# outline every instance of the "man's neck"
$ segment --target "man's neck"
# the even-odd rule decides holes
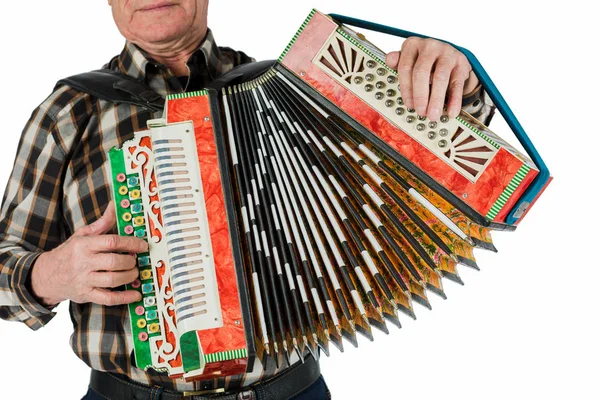
[[[153,60],[168,67],[173,74],[177,76],[189,76],[189,70],[187,62],[191,56],[197,49],[206,36],[207,32],[206,26],[202,31],[202,35],[196,35],[194,39],[187,38],[175,43],[168,43],[156,45],[148,45],[138,44],[149,56]]]

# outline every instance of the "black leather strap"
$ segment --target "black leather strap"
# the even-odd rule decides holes
[[[103,397],[110,400],[180,400],[184,399],[195,400],[256,400],[259,393],[261,399],[278,400],[288,399],[298,394],[316,382],[320,375],[319,363],[309,356],[304,363],[299,363],[273,377],[237,391],[218,395],[207,395],[184,397],[183,393],[167,390],[157,386],[153,388],[132,382],[124,377],[113,374],[93,370],[91,375],[90,386],[93,390]]]
[[[130,104],[145,108],[154,112],[163,110],[165,99],[142,82],[116,71],[102,69],[76,75],[60,80],[56,85],[55,89],[62,85],[67,85],[82,92],[87,93],[99,99],[109,101],[118,104]]]

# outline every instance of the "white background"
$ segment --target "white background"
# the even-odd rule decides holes
[[[600,354],[597,287],[600,276],[598,220],[598,99],[597,28],[596,13],[584,6],[584,1],[435,1],[391,2],[313,0],[309,2],[212,0],[208,20],[218,43],[246,51],[257,59],[277,58],[312,7],[362,18],[449,40],[472,50],[487,69],[551,169],[555,180],[516,232],[494,234],[499,253],[477,252],[481,272],[462,269],[464,288],[446,281],[447,301],[431,296],[433,312],[417,306],[418,321],[403,319],[404,329],[391,328],[391,335],[377,334],[373,344],[361,339],[359,349],[348,348],[343,355],[334,350],[331,358],[322,361],[323,372],[335,399],[389,398],[394,399],[600,399],[598,384]],[[5,1],[0,12],[0,75],[2,79],[0,102],[0,185],[3,189],[10,172],[20,133],[32,110],[50,93],[57,79],[99,67],[120,51],[124,42],[115,28],[106,2],[73,0],[51,1]],[[66,304],[62,304],[56,319],[36,333],[19,324],[0,321],[0,399],[78,399],[85,393],[89,371],[67,346],[72,329]],[[400,46],[400,41],[387,42],[368,36],[387,51]]]

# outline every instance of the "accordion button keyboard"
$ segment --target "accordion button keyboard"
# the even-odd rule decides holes
[[[133,176],[128,179],[128,186],[130,187],[134,187],[139,185],[139,178],[135,176]]]
[[[141,194],[140,190],[136,189],[132,190],[131,189],[130,195],[130,199],[132,200],[136,200],[136,199],[140,198]]]
[[[141,267],[150,265],[150,260],[148,256],[142,256],[138,258],[138,263]]]
[[[146,311],[146,320],[150,321],[153,320],[158,319],[158,314],[156,310]]]
[[[144,271],[140,271],[140,276],[141,280],[147,280],[152,278],[152,274],[150,270],[142,270]]]
[[[152,293],[154,290],[153,283],[147,283],[142,285],[142,293],[145,294]]]
[[[144,307],[147,308],[152,307],[156,305],[156,299],[154,296],[144,297]]]

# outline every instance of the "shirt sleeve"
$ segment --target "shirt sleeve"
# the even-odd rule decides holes
[[[480,82],[477,87],[469,93],[463,95],[462,109],[474,117],[486,126],[488,126],[495,113],[496,107],[484,89]]]
[[[54,317],[55,313],[40,304],[28,288],[29,275],[33,264],[40,254],[59,245],[64,238],[64,232],[60,209],[63,194],[62,189],[62,179],[65,169],[65,153],[56,140],[58,136],[58,128],[55,119],[41,106],[34,111],[23,132],[19,143],[15,161],[3,198],[0,213],[0,318],[11,321],[21,321],[35,331],[45,325]]]

